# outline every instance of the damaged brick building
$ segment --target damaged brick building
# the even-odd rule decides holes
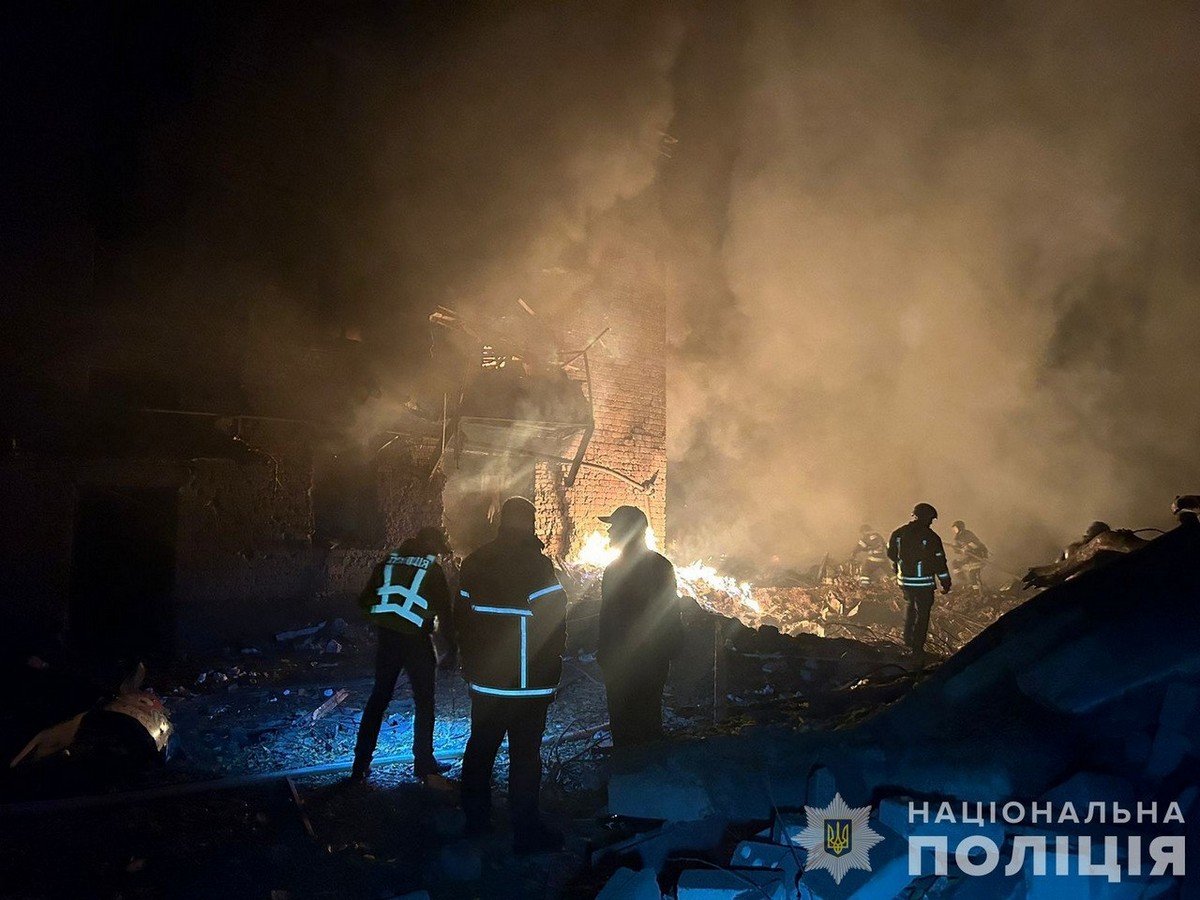
[[[457,398],[444,393],[419,416],[410,400],[385,430],[367,437],[354,425],[364,410],[390,403],[374,379],[367,346],[345,335],[279,323],[289,315],[284,304],[258,300],[219,326],[98,309],[34,326],[8,349],[12,364],[3,375],[6,434],[0,481],[6,617],[64,627],[75,645],[101,653],[173,654],[194,647],[254,639],[271,630],[346,612],[378,553],[426,523],[447,520],[458,553],[470,552],[490,526],[464,517],[486,515],[499,493],[519,490],[535,496],[548,553],[565,558],[598,528],[595,517],[626,501],[644,506],[658,535],[665,535],[665,304],[660,268],[650,253],[624,243],[611,247],[558,309],[539,322],[556,344],[551,364],[569,375],[588,412],[569,428],[543,430],[532,444],[522,437],[521,410],[481,410],[496,421],[482,444],[463,429]],[[461,398],[469,399],[476,372],[466,372]],[[483,358],[495,352],[470,338]]]

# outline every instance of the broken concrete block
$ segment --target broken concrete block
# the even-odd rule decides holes
[[[817,766],[809,773],[805,805],[812,807],[824,807],[832,802],[837,791],[833,775],[829,768],[825,766]]]
[[[797,895],[784,885],[782,873],[770,870],[750,869],[688,869],[681,873],[677,885],[676,900],[791,900]]]
[[[608,787],[609,811],[615,815],[682,822],[703,820],[714,814],[713,802],[703,783],[689,778],[684,774],[660,765],[650,765],[640,769],[612,774]]]
[[[661,900],[662,896],[654,871],[647,869],[637,871],[622,867],[613,874],[597,896],[597,900]]]
[[[781,846],[777,844],[758,841],[742,841],[736,846],[730,861],[730,866],[749,868],[760,868],[780,870],[787,885],[794,885],[803,867],[805,850],[795,846]]]
[[[1017,674],[1017,683],[1025,694],[1064,712],[1086,713],[1107,702],[1126,695],[1142,686],[1161,683],[1177,675],[1181,659],[1190,656],[1193,651],[1181,635],[1163,629],[1154,616],[1126,617],[1119,622],[1102,620],[1087,627],[1088,633],[1057,648],[1052,648],[1038,661]],[[1148,709],[1149,724],[1153,722],[1154,710]],[[1065,677],[1063,673],[1074,673],[1074,677]]]
[[[891,900],[902,895],[903,891],[916,877],[909,874],[907,852],[880,865],[874,866],[867,883],[855,890],[850,896],[856,900]]]
[[[780,810],[776,815],[772,824],[771,835],[771,841],[776,844],[783,845],[798,845],[800,835],[807,828],[807,816],[803,810]]]
[[[637,835],[613,845],[597,850],[593,855],[593,864],[606,856],[634,853],[638,855],[644,868],[655,872],[660,871],[668,856],[686,851],[699,851],[717,844],[725,831],[728,822],[719,816],[692,822],[680,822],[668,823],[657,829]]]
[[[909,815],[909,804],[914,802],[912,798],[905,796],[897,796],[893,797],[885,797],[879,802],[877,815],[879,823],[885,826],[898,835],[903,836],[910,834]],[[935,805],[932,800],[930,802],[931,808]]]

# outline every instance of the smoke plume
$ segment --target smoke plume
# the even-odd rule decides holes
[[[759,558],[770,552],[791,563],[850,549],[861,521],[886,531],[902,523],[917,500],[936,504],[944,537],[952,520],[963,518],[1011,569],[1101,517],[1117,527],[1169,526],[1169,499],[1193,484],[1200,418],[1189,356],[1197,334],[1197,137],[1200,66],[1197,15],[1176,6],[933,3],[881,9],[873,4],[755,6],[744,22],[738,57],[737,124],[719,230],[705,247],[727,290],[680,296],[679,360],[672,372],[670,473],[681,501],[670,511],[701,547]]]

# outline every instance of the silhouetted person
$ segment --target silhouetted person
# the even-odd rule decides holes
[[[923,661],[925,644],[936,583],[940,582],[943,594],[951,590],[951,579],[941,539],[931,528],[932,521],[937,518],[937,510],[929,503],[918,503],[914,508],[910,522],[895,530],[889,539],[887,555],[892,562],[907,603],[904,638],[918,665]]]
[[[883,537],[868,524],[863,524],[860,530],[860,538],[851,554],[851,561],[856,560],[860,554],[866,554],[859,578],[860,583],[870,583],[876,576],[887,572],[890,567],[887,557],[887,544]]]
[[[540,748],[549,707],[560,681],[565,640],[565,594],[535,532],[535,509],[527,499],[513,496],[501,506],[498,536],[471,554],[462,564],[456,614],[460,632],[463,669],[471,697],[471,730],[463,761],[461,798],[469,835],[490,831],[492,771],[500,744],[507,733],[509,750],[509,805],[516,853],[560,848],[563,837],[542,824],[539,811],[541,771]]]
[[[611,515],[599,518],[609,526],[609,542],[621,551],[619,557],[605,569],[602,581],[602,599],[599,621],[598,659],[605,683],[613,744],[617,749],[662,738],[662,696],[669,673],[670,661],[682,641],[682,627],[674,566],[664,557],[646,547],[647,518],[639,508],[621,505]]]
[[[1200,523],[1200,495],[1176,495],[1172,505],[1172,514],[1178,517],[1181,524],[1190,527],[1197,527]]]
[[[986,546],[965,524],[961,519],[951,524],[954,531],[953,547],[956,555],[952,562],[952,575],[957,578],[961,578],[971,587],[982,591],[981,573],[986,564],[989,552]]]
[[[413,731],[414,773],[420,778],[449,768],[435,760],[433,748],[435,709],[435,655],[431,638],[435,619],[451,650],[443,661],[444,667],[453,667],[456,647],[451,600],[444,572],[437,560],[439,555],[451,553],[447,538],[442,530],[428,526],[403,543],[376,566],[359,602],[375,626],[378,640],[374,686],[360,723],[351,778],[359,781],[367,779],[384,714],[392,698],[400,671],[407,672],[412,688],[415,711]]]

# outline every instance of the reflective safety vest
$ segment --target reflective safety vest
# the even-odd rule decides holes
[[[422,595],[422,586],[430,568],[436,561],[435,555],[419,556],[404,555],[394,551],[386,559],[381,569],[380,584],[372,590],[375,600],[365,611],[381,625],[403,631],[421,631],[432,617],[427,596]],[[402,622],[408,623],[412,628],[405,627]]]
[[[889,541],[888,556],[897,565],[897,580],[902,588],[933,588],[939,579],[944,586],[949,586],[951,579],[943,547],[940,537],[928,527],[912,522],[896,530]]]
[[[473,680],[468,681],[469,689],[477,694],[513,698],[549,698],[556,692],[558,685],[541,683],[530,673],[530,657],[539,652],[539,648],[531,645],[531,632],[537,632],[537,622],[551,618],[557,621],[563,617],[561,613],[540,607],[545,603],[565,602],[565,598],[555,595],[563,591],[563,586],[556,581],[527,594],[524,606],[507,606],[489,605],[480,598],[473,598],[467,590],[460,590],[460,596],[473,614],[484,617],[491,637],[493,664]]]
[[[860,539],[857,546],[859,551],[866,553],[868,562],[877,563],[887,562],[885,542],[881,535],[875,532],[871,532]]]

